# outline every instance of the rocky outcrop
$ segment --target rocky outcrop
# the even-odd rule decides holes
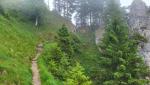
[[[150,66],[150,16],[148,14],[148,8],[145,3],[141,0],[134,0],[130,7],[129,8],[130,11],[128,15],[129,19],[128,20],[129,25],[131,29],[131,31],[137,32],[144,36],[148,41],[147,43],[142,42],[141,44],[143,44],[141,48],[140,47],[140,52],[144,57],[145,61],[148,66]]]
[[[132,4],[131,4],[129,8],[130,8],[130,15],[137,16],[142,16],[142,17],[147,15],[147,9],[148,11],[147,7],[148,8],[145,3],[141,0],[134,0]]]

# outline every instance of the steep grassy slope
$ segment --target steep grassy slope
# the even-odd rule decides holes
[[[44,43],[47,41],[53,41],[55,40],[55,36],[59,28],[60,29],[64,23],[68,27],[70,32],[74,31],[74,26],[70,22],[53,12],[48,12],[48,11],[42,15],[43,17],[43,23],[40,27],[35,27],[33,22],[27,21],[21,21],[20,19],[12,17],[8,18],[4,18],[3,16],[0,16],[0,85],[31,85],[32,80],[31,65],[31,60],[34,56],[36,53],[35,54],[36,45],[41,42]],[[94,75],[90,73],[98,66],[97,62],[99,54],[95,45],[94,36],[92,32],[92,34],[88,33],[87,34],[77,33],[81,39],[83,44],[82,50],[82,54],[77,57],[76,56],[76,60],[80,61],[82,65],[85,69],[87,74],[89,74],[91,78]],[[61,85],[60,81],[56,80],[47,69],[44,64],[43,60],[39,60],[39,66],[41,78],[43,85],[51,84],[52,85]],[[91,41],[93,41],[92,45]]]
[[[30,66],[30,60],[35,53],[35,47],[37,39],[33,31],[28,29],[33,28],[35,28],[29,23],[23,23],[19,22],[14,19],[9,19],[9,20],[1,16],[0,17],[0,76],[0,85],[31,85],[32,73],[31,75]]]
[[[39,28],[40,36],[43,41],[53,40],[53,39],[56,34],[56,32],[59,31],[57,30],[61,28],[63,24],[65,24],[67,28],[68,28],[70,32],[73,32],[75,27],[72,23],[59,15],[57,13],[53,12],[48,12],[44,14],[43,15],[43,22],[44,24]]]
[[[48,40],[53,40],[54,36],[55,36],[56,30],[62,26],[62,24],[66,24],[69,28],[72,28],[74,26],[66,20],[60,16],[52,12],[48,12],[47,14],[43,15],[45,19],[43,20],[45,20],[43,25],[39,27],[35,27],[34,24],[29,21],[28,22],[22,21],[16,18],[16,19],[12,17],[8,18],[7,19],[2,16],[0,16],[0,85],[31,85],[32,77],[31,68],[30,70],[31,64],[31,60],[35,54],[35,51],[37,43],[44,42]]]

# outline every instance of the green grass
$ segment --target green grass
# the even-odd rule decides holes
[[[49,13],[45,14],[44,20],[45,20],[43,25],[39,27],[35,27],[34,24],[29,21],[28,22],[24,21],[21,21],[12,17],[9,17],[9,19],[7,19],[2,16],[0,16],[0,85],[30,85],[32,84],[32,80],[31,65],[31,60],[34,56],[37,43],[49,41],[53,41],[57,30],[64,24],[65,24],[70,28],[74,26],[69,22],[60,16],[55,14],[56,13],[48,12]],[[51,76],[45,69],[43,65],[42,61],[39,63],[41,74],[42,79],[47,77]],[[43,83],[43,85],[48,85],[47,82],[52,82],[53,79],[51,77],[50,79],[48,78],[48,81]],[[53,84],[56,85],[58,84]]]
[[[43,23],[45,23],[41,26],[40,26],[38,31],[40,32],[39,36],[40,36],[41,41],[53,41],[57,31],[61,28],[63,24],[65,24],[69,31],[72,32],[74,29],[74,25],[69,21],[59,15],[54,12],[48,12],[42,15],[44,16],[43,19]]]
[[[30,23],[27,23],[19,22],[12,18],[10,19],[9,20],[1,16],[0,17],[0,76],[0,85],[31,85],[32,76],[30,68],[30,61],[32,57],[33,57],[35,53],[35,49],[37,38],[35,35],[36,34],[32,31],[27,29],[34,28]]]

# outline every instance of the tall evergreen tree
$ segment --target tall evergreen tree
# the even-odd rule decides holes
[[[59,28],[58,35],[58,39],[59,37],[58,41],[59,39],[58,44],[62,51],[66,53],[67,55],[71,57],[73,54],[73,47],[71,45],[71,38],[67,28],[64,24],[60,30]]]
[[[105,0],[88,0],[89,12],[89,19],[90,23],[89,24],[92,28],[96,28],[100,26],[102,22],[101,23],[102,19],[102,15],[103,11],[104,3]]]
[[[102,80],[101,84],[104,85],[145,85],[147,84],[147,80],[145,79],[148,74],[149,71],[147,67],[144,63],[143,59],[137,54],[138,50],[137,49],[138,45],[135,41],[134,39],[130,39],[129,36],[128,28],[126,24],[123,19],[122,13],[121,12],[121,8],[117,2],[116,4],[116,0],[108,0],[106,7],[107,16],[106,25],[106,32],[104,35],[104,37],[101,44],[100,45],[102,57],[101,67],[102,67],[104,71],[103,76],[101,79]]]
[[[79,27],[84,27],[91,26],[93,28],[97,28],[100,24],[101,26],[101,19],[103,11],[104,3],[105,0],[77,0],[77,7],[76,5],[77,9],[76,7],[77,12],[76,17],[76,25]]]
[[[89,78],[90,77],[85,76],[84,72],[84,68],[77,62],[76,61],[72,56],[73,52],[75,53],[75,52],[79,53],[79,51],[74,47],[78,47],[78,43],[80,42],[74,34],[69,33],[65,25],[63,25],[61,29],[60,28],[58,32],[58,36],[57,40],[58,40],[57,44],[53,44],[51,45],[47,44],[44,52],[42,57],[48,69],[55,78],[60,80],[64,82],[64,85],[91,85],[92,83]],[[71,54],[70,51],[73,51]]]
[[[76,0],[54,0],[54,5],[56,13],[57,12],[64,17],[69,20],[73,19],[72,18],[72,14],[74,13],[76,7],[75,4]]]
[[[79,27],[84,27],[88,25],[88,21],[87,23],[88,19],[88,3],[87,2],[89,1],[85,0],[77,0],[77,8],[76,21],[76,25]]]

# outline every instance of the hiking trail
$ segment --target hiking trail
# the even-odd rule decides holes
[[[38,57],[41,55],[43,48],[43,44],[38,44],[38,46],[36,48],[37,52],[35,56],[32,61],[32,67],[31,65],[32,75],[32,85],[41,85],[41,83],[39,71],[37,61]]]

